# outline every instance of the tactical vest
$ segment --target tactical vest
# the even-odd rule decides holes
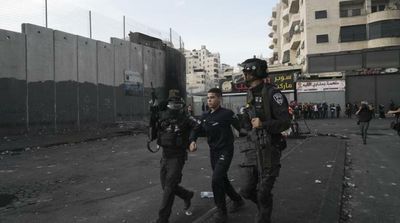
[[[167,148],[179,148],[186,147],[188,143],[188,131],[186,126],[187,122],[185,121],[186,115],[183,111],[173,111],[168,109],[160,112],[160,115],[158,129],[157,144],[162,147]]]
[[[253,94],[251,90],[247,93],[247,102],[248,106],[252,106],[255,113],[255,116],[260,118],[262,120],[260,121],[265,121],[267,119],[271,119],[272,115],[271,117],[270,97],[274,88],[273,86],[268,86],[264,84],[262,90]]]

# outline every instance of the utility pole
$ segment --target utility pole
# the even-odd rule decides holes
[[[92,23],[91,14],[91,10],[89,10],[89,34],[91,40],[92,38]]]
[[[127,40],[125,39],[126,37],[126,32],[125,28],[126,30],[125,16],[123,16],[123,40]]]
[[[45,27],[48,28],[48,13],[47,0],[45,0]]]

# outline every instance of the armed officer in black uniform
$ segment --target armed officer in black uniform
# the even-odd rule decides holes
[[[190,151],[194,151],[197,149],[196,140],[201,131],[205,132],[210,150],[210,158],[213,171],[212,180],[212,188],[214,195],[214,199],[217,209],[217,214],[214,222],[221,223],[227,221],[227,210],[225,198],[225,194],[229,196],[233,203],[229,211],[234,212],[244,205],[244,201],[241,197],[235,190],[228,179],[227,173],[229,169],[234,153],[234,136],[232,132],[231,125],[237,129],[240,129],[240,123],[233,111],[221,107],[222,93],[220,89],[216,88],[213,88],[208,91],[207,98],[207,103],[210,109],[201,116],[201,124],[196,127],[192,133],[190,139]]]
[[[189,138],[191,129],[197,125],[196,121],[187,114],[184,100],[179,95],[179,90],[170,90],[168,100],[160,103],[157,116],[156,125],[156,132],[157,144],[163,149],[161,162],[160,178],[163,191],[164,191],[161,206],[159,212],[159,217],[156,222],[159,223],[167,223],[171,213],[171,209],[174,201],[175,196],[177,196],[184,200],[184,207],[186,210],[190,207],[194,192],[188,190],[179,185],[182,178],[182,170],[186,160],[187,160],[187,151],[189,147]]]
[[[263,81],[267,76],[267,65],[266,61],[255,58],[246,60],[242,63],[244,76],[245,81],[249,88],[247,95],[247,106],[243,115],[244,119],[244,125],[249,133],[247,138],[248,146],[241,151],[245,158],[242,164],[244,176],[244,184],[241,188],[240,193],[243,197],[256,203],[258,208],[258,213],[256,217],[256,223],[263,223],[271,222],[271,216],[273,201],[273,196],[271,192],[276,179],[279,176],[281,152],[286,146],[286,142],[281,133],[290,127],[290,117],[288,109],[288,102],[285,96],[273,85]]]

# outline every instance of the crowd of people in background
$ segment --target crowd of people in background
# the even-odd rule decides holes
[[[317,103],[299,103],[293,100],[290,104],[290,109],[295,119],[317,119],[338,118],[342,117],[352,118],[356,113],[359,109],[361,103],[346,103],[343,113],[340,104],[329,103],[325,102]],[[378,105],[377,109],[374,104],[370,103],[368,106],[372,114],[372,118],[386,118],[385,111],[386,113],[385,106],[382,104]],[[389,110],[395,110],[395,106],[392,100],[389,105]]]
[[[292,101],[290,104],[290,108],[292,111],[295,118],[298,119],[302,118],[303,119],[318,119],[335,118],[339,118],[341,114],[342,109],[340,105],[341,104],[328,103],[324,102],[320,103],[297,103],[296,101]]]

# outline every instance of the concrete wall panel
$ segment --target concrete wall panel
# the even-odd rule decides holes
[[[99,123],[103,124],[110,123],[114,121],[115,110],[114,91],[114,49],[112,45],[107,43],[99,42],[98,40],[97,45],[97,61],[98,91],[98,115]]]
[[[54,48],[53,30],[30,24],[22,24],[22,31],[26,34],[27,50],[27,71],[28,93],[29,121],[30,128],[32,128],[46,131],[53,128],[55,120],[55,95],[54,72],[54,53],[53,46]]]
[[[131,43],[131,46],[130,51],[131,49],[130,58],[131,70],[135,72],[137,72],[141,74],[143,81],[144,76],[143,55],[143,49],[142,45]],[[133,111],[133,117],[141,118],[148,113],[147,108],[147,102],[150,100],[149,97],[146,97],[146,93],[145,95],[144,91],[142,96],[133,96],[132,99],[134,106],[135,104]]]
[[[132,117],[133,111],[133,105],[132,96],[125,96],[124,83],[125,70],[130,70],[131,66],[130,61],[130,42],[126,41],[120,39],[112,38],[112,44],[115,49],[115,77],[116,111],[116,117],[117,121],[128,120]]]
[[[130,46],[131,54],[130,59],[131,69],[132,71],[139,72],[142,76],[143,78],[143,72],[144,72],[143,67],[143,51],[142,53],[143,48],[142,45],[131,43],[131,48]]]
[[[78,72],[79,110],[79,114],[80,126],[84,128],[88,126],[92,125],[97,122],[97,116],[94,114],[97,114],[97,66],[96,45],[96,41],[83,37],[78,36]]]
[[[78,89],[77,50],[77,36],[63,32],[58,31],[54,31],[55,67],[56,95],[56,116],[57,128],[61,130],[61,129],[77,127],[78,117]]]
[[[26,35],[4,30],[0,30],[0,106],[0,132],[9,133],[10,130],[14,130],[18,133],[22,132],[26,130],[26,99],[27,93],[26,78],[25,41]]]

